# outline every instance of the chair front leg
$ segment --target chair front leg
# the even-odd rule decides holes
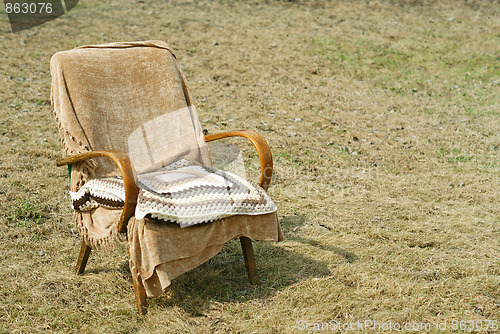
[[[82,240],[81,247],[77,260],[75,270],[77,274],[82,274],[84,271],[91,252],[91,247],[90,247],[86,244],[84,240]]]
[[[144,315],[147,313],[148,305],[147,298],[144,286],[141,278],[131,260],[129,258],[129,264],[132,276],[134,292],[137,309],[140,315]]]
[[[252,285],[256,285],[259,279],[258,278],[255,259],[254,252],[251,239],[247,237],[240,237],[240,241],[242,249],[246,267],[249,280]]]

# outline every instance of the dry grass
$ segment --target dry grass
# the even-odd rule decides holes
[[[499,203],[500,163],[500,89],[500,14],[498,4],[492,1],[255,1],[251,2],[211,1],[180,2],[83,0],[68,15],[28,31],[11,34],[5,14],[0,16],[1,77],[0,110],[0,261],[0,333],[75,332],[131,333],[170,332],[256,333],[299,332],[298,321],[320,322],[368,320],[398,323],[426,322],[436,324],[456,320],[500,320],[500,218]],[[71,223],[66,170],[55,167],[54,161],[62,154],[49,102],[49,57],[56,52],[83,44],[146,39],[163,39],[173,46],[194,92],[203,126],[211,133],[236,128],[253,128],[267,137],[275,156],[276,178],[269,192],[279,206],[281,222],[287,240],[281,243],[260,243],[256,246],[261,283],[257,288],[248,285],[237,243],[230,243],[222,253],[201,267],[176,279],[165,295],[151,302],[149,315],[143,318],[136,315],[130,276],[127,269],[125,247],[109,254],[93,254],[86,274],[78,277],[71,272],[80,241]]]

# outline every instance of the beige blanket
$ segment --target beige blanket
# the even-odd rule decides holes
[[[51,61],[52,88],[51,95],[53,109],[65,150],[68,155],[94,150],[112,149],[126,152],[130,157],[138,173],[151,171],[183,158],[210,167],[209,153],[187,83],[168,45],[160,41],[139,42],[86,46],[55,54]],[[136,220],[132,218],[128,226],[131,264],[144,282],[148,296],[156,296],[169,284],[171,279],[199,265],[216,254],[227,241],[240,236],[247,236],[255,240],[278,240],[282,238],[276,214],[248,217],[235,216],[217,222],[184,229],[149,219]],[[100,249],[112,246],[118,235],[117,224],[121,211],[96,208],[88,212],[75,211],[76,224],[86,243],[94,248]],[[88,179],[119,175],[116,167],[106,158],[99,158],[72,166],[70,191],[76,192]]]

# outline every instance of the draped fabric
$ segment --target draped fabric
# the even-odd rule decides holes
[[[176,58],[167,44],[161,41],[143,41],[84,46],[67,51],[59,52],[52,57],[50,68],[52,77],[51,98],[54,114],[66,154],[70,155],[96,150],[117,150],[128,154],[138,174],[148,173],[183,159],[207,167],[211,166],[209,152],[187,82],[177,63]],[[282,236],[275,212],[253,216],[233,216],[216,222],[184,228],[174,224],[155,220],[147,216],[141,219],[131,218],[128,229],[131,265],[143,281],[149,296],[156,296],[169,284],[171,279],[199,265],[219,252],[225,242],[240,236],[246,236],[256,240],[280,240]],[[77,228],[88,245],[97,249],[103,249],[113,246],[118,236],[118,221],[122,211],[99,206],[86,211],[75,210],[74,217]],[[96,158],[72,165],[70,191],[77,192],[90,179],[120,176],[116,166],[107,158]]]

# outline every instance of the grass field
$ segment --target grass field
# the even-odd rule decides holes
[[[4,10],[0,14],[0,198],[0,333],[285,333],[312,332],[312,323],[345,324],[368,321],[413,326],[406,332],[460,332],[459,321],[467,321],[465,332],[494,332],[500,323],[500,7],[497,1],[378,0],[368,1],[107,1],[83,0],[65,16],[32,29],[12,34]],[[276,175],[269,192],[277,204],[286,242],[255,244],[261,285],[249,286],[238,242],[230,242],[217,257],[175,280],[162,297],[151,301],[147,317],[136,315],[125,244],[110,253],[93,253],[83,277],[72,273],[80,239],[72,223],[66,169],[55,167],[55,160],[62,156],[62,148],[51,111],[49,61],[54,52],[85,44],[160,38],[172,46],[194,94],[203,127],[210,133],[239,128],[255,129],[269,141],[275,161]],[[244,146],[249,169],[255,169],[256,157]],[[372,325],[366,332],[392,332]]]

